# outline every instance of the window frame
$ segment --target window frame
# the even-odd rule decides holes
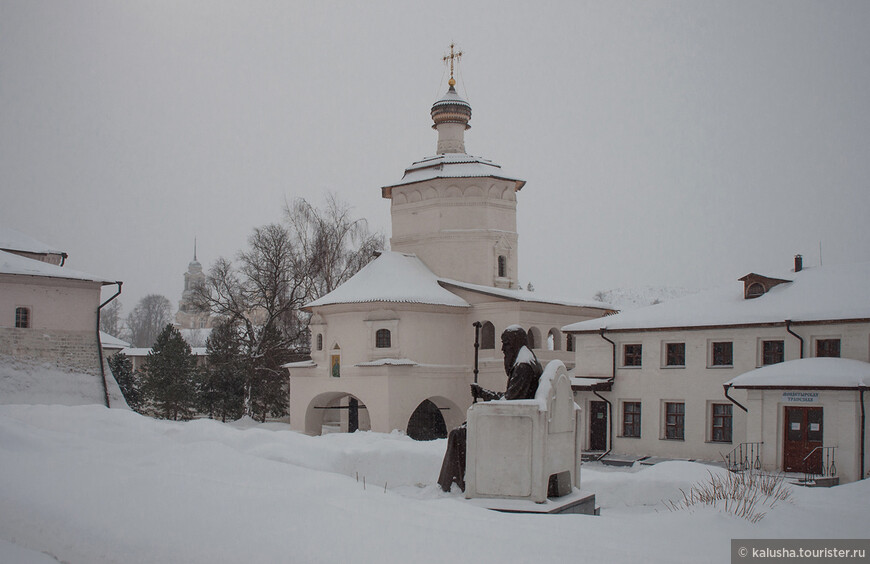
[[[23,329],[32,328],[32,308],[28,306],[16,306],[15,311],[14,328],[25,328]]]
[[[624,400],[622,403],[622,433],[620,436],[624,438],[641,438],[642,432],[642,402],[639,400]],[[630,405],[632,410],[627,410]],[[636,406],[636,411],[633,410]]]
[[[642,368],[643,364],[643,347],[642,343],[633,342],[631,343],[622,343],[622,359],[621,368]],[[630,347],[633,352],[628,352]],[[631,363],[628,362],[631,358]],[[633,349],[637,347],[636,351]]]
[[[815,357],[842,358],[842,340],[838,337],[822,337],[814,339],[814,353]],[[822,343],[827,343],[831,344],[836,343],[836,355],[827,354],[821,355],[819,354]]]
[[[685,441],[685,401],[669,400],[663,402],[663,432],[662,439],[666,440]],[[673,436],[671,436],[671,429],[673,429]],[[673,413],[671,408],[673,405]]]
[[[663,359],[663,368],[686,368],[686,342],[664,342]],[[671,347],[677,347],[682,346],[681,356],[682,362],[680,363],[671,363],[672,358],[671,351]]]
[[[759,349],[760,357],[758,365],[761,366],[767,366],[781,363],[785,361],[785,339],[766,339],[762,338],[761,340]],[[769,355],[773,355],[777,351],[768,351],[768,344],[779,343],[779,360],[768,362]]]
[[[734,352],[733,340],[710,340],[708,348],[709,352],[708,361],[708,368],[733,368]],[[719,361],[717,354],[717,345],[727,345],[730,349],[728,356],[729,358],[727,363]]]
[[[709,429],[709,442],[731,444],[733,441],[733,408],[732,404],[721,402],[710,402],[709,413],[710,420]],[[727,432],[727,438],[716,438],[718,428],[723,434]],[[717,408],[726,408],[727,413],[717,413]]]
[[[376,349],[388,349],[392,348],[392,333],[390,329],[382,327],[375,331],[375,345],[374,345]]]

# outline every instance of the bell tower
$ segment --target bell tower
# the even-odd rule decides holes
[[[416,254],[437,276],[469,283],[502,288],[517,288],[517,267],[516,194],[526,182],[506,175],[498,163],[466,154],[464,134],[470,127],[471,105],[458,94],[455,88],[454,65],[463,54],[450,45],[450,54],[442,59],[450,64],[451,72],[448,91],[432,105],[430,115],[438,135],[435,155],[413,163],[405,172],[400,183],[382,187],[382,196],[391,200],[392,237],[391,250]]]

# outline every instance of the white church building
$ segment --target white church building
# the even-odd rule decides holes
[[[449,91],[430,108],[438,138],[436,155],[411,164],[400,181],[381,188],[381,197],[390,200],[392,229],[391,251],[382,253],[345,284],[305,306],[311,313],[311,360],[289,365],[291,427],[309,434],[320,434],[325,423],[334,422],[344,430],[369,429],[385,433],[397,429],[422,439],[446,436],[447,430],[463,422],[472,399],[469,388],[475,377],[484,388],[503,391],[506,382],[499,336],[504,329],[517,323],[529,333],[529,344],[544,365],[555,358],[573,366],[572,341],[559,330],[564,325],[613,313],[612,307],[601,302],[552,299],[518,287],[517,197],[526,182],[507,174],[497,163],[465,153],[464,135],[471,117],[471,106],[457,94],[451,76]],[[474,349],[477,322],[479,349]]]

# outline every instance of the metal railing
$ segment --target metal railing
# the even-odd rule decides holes
[[[815,448],[806,455],[803,460],[805,471],[805,482],[813,481],[818,478],[832,478],[837,476],[837,469],[835,459],[837,447],[829,446],[820,446]],[[811,461],[811,457],[816,458]]]
[[[748,442],[746,443],[741,443],[724,457],[727,469],[734,472],[753,471],[760,471],[762,467],[761,456],[761,447],[764,442]]]

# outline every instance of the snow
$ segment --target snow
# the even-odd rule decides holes
[[[0,274],[11,274],[90,281],[99,282],[105,285],[117,282],[86,273],[28,258],[0,250]]]
[[[52,246],[12,228],[0,226],[0,249],[19,251],[40,254],[64,254],[64,252]]]
[[[782,323],[786,320],[801,321],[836,320],[870,318],[870,262],[805,268],[799,272],[780,273],[776,277],[792,281],[774,287],[764,295],[754,299],[744,299],[743,283],[737,281],[717,289],[615,315],[564,326],[563,331],[628,330],[647,328],[673,328],[770,323]]]
[[[616,308],[610,304],[594,300],[579,300],[568,298],[547,295],[536,292],[532,292],[522,289],[507,289],[475,284],[444,278],[440,278],[439,282],[443,285],[453,286],[472,291],[505,298],[512,300],[533,303],[541,303],[612,310],[616,310]]]
[[[739,388],[766,387],[816,387],[851,388],[870,387],[870,363],[851,359],[822,357],[798,359],[762,367],[745,373],[724,384]]]
[[[315,367],[318,365],[314,361],[310,360],[303,360],[305,361],[300,361],[287,363],[281,366],[283,368],[300,368]]]
[[[130,343],[124,341],[107,333],[101,331],[99,332],[101,344],[104,348],[110,348],[112,349],[117,348],[122,349],[130,347]]]
[[[411,303],[441,305],[460,307],[469,307],[468,303],[439,285],[437,277],[413,254],[384,251],[380,256],[365,266],[349,280],[328,294],[307,304],[306,308],[343,303],[389,302],[397,303]]]
[[[526,182],[501,173],[501,166],[484,158],[471,156],[464,153],[447,153],[429,157],[416,162],[406,169],[402,179],[399,183],[384,187],[388,191],[395,187],[442,178],[494,177],[516,182],[516,190],[520,190]]]
[[[98,375],[65,370],[51,364],[23,360],[0,354],[0,404],[54,404],[70,406],[87,405],[103,405],[105,400],[102,377]],[[105,367],[111,405],[122,408],[127,408],[127,404],[110,370]]]
[[[404,358],[400,359],[390,358],[383,358],[371,361],[363,362],[354,365],[362,367],[366,366],[370,367],[391,365],[392,366],[415,366],[419,364],[411,359]]]
[[[663,500],[679,500],[692,484],[724,469],[687,462],[664,462],[651,467],[609,468],[594,462],[583,466],[582,489],[595,492],[603,515],[525,515],[493,512],[473,506],[458,491],[443,494],[435,483],[447,441],[416,442],[401,434],[354,433],[307,437],[276,423],[256,425],[247,420],[241,428],[209,420],[182,422],[155,421],[132,412],[92,406],[77,407],[17,405],[0,408],[0,562],[137,563],[168,562],[202,563],[261,562],[467,562],[492,563],[540,561],[673,562],[730,562],[730,538],[792,538],[805,536],[807,519],[812,519],[812,538],[867,538],[869,481],[830,488],[792,488],[792,500],[775,506],[757,525],[709,507],[671,513]]]

